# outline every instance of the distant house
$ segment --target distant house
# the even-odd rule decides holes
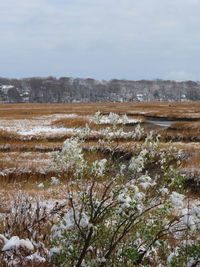
[[[136,94],[137,100],[141,102],[144,100],[143,94],[139,93],[140,94]]]
[[[181,96],[181,100],[180,98],[181,102],[183,102],[187,101],[187,98],[185,94],[182,94]]]
[[[1,86],[0,87],[1,91],[4,91],[2,92],[7,93],[8,91],[9,90],[15,87],[12,85],[3,85]]]

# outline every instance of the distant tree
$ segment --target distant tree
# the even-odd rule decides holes
[[[22,100],[21,96],[20,95],[16,88],[12,87],[14,88],[9,89],[8,92],[8,96],[9,102],[21,102]]]

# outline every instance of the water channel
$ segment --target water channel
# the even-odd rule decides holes
[[[167,127],[171,126],[172,122],[173,123],[178,121],[174,121],[162,120],[147,120],[147,122],[154,125],[163,127]]]

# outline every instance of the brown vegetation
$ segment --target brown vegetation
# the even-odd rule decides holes
[[[12,132],[2,129],[0,129],[0,140],[8,141],[9,140],[15,140],[20,138],[20,135],[16,133]]]
[[[106,113],[112,112],[116,112],[122,114],[126,113],[129,115],[152,116],[174,118],[194,118],[200,118],[200,107],[199,102],[157,102],[137,103],[79,103],[45,104],[8,104],[1,104],[0,109],[0,118],[11,119],[28,119],[32,118],[36,116],[40,116],[56,114],[69,114],[73,113],[81,115],[91,115],[95,113],[93,112],[100,111]]]
[[[144,117],[153,116],[160,118],[164,118],[179,119],[183,120],[172,124],[168,129],[156,129],[162,135],[164,143],[162,144],[165,148],[165,142],[171,141],[185,141],[186,144],[174,143],[174,146],[182,149],[190,156],[188,163],[184,163],[184,167],[191,168],[194,166],[197,167],[200,160],[200,154],[198,149],[195,149],[193,145],[188,145],[191,141],[199,142],[200,138],[200,121],[186,121],[189,119],[196,119],[200,117],[200,106],[198,102],[177,103],[159,102],[155,103],[77,103],[55,104],[0,104],[0,120],[9,120],[12,125],[12,120],[21,119],[36,119],[42,116],[68,114],[75,114],[84,116],[89,115],[93,115],[97,110],[105,114],[109,114],[109,112],[116,112],[122,115],[126,113],[131,118],[144,119]],[[52,173],[41,174],[36,170],[41,166],[46,168],[43,160],[46,156],[49,159],[48,152],[61,150],[64,139],[71,137],[72,133],[62,135],[48,136],[38,135],[24,141],[18,133],[7,131],[0,129],[0,171],[6,168],[11,168],[18,173],[16,175],[12,174],[7,175],[8,181],[21,181],[19,179],[37,182],[41,180],[45,177],[50,177]],[[90,116],[86,117],[78,117],[60,118],[56,118],[49,123],[56,127],[75,128],[85,127],[85,123],[89,123],[92,129],[97,130],[110,125],[96,125],[90,121]],[[113,143],[113,147],[121,146],[124,151],[131,151],[137,144],[128,140],[120,139]],[[86,148],[97,145],[97,141],[95,136],[91,136],[84,145]],[[133,131],[134,125],[124,125],[124,131]],[[24,152],[31,152],[32,156],[23,157]],[[9,160],[8,153],[11,155],[11,152],[16,152]],[[30,172],[21,171],[25,166]],[[147,126],[146,131],[151,130],[151,126]],[[41,153],[36,155],[36,151]],[[39,160],[34,162],[34,158]],[[3,180],[6,181],[6,175]],[[27,175],[27,179],[23,178]]]
[[[161,135],[168,141],[170,140],[175,141],[183,141],[187,142],[196,141],[200,142],[200,121],[194,121],[192,122],[184,121],[173,122],[167,129],[161,131]]]
[[[27,230],[27,224],[29,227],[30,222],[26,220],[26,213],[21,217],[20,224],[16,224],[16,218],[19,218],[18,214],[11,214],[11,205],[19,206],[18,202],[14,201],[18,195],[25,195],[35,198],[40,198],[41,202],[49,200],[51,204],[64,199],[67,189],[67,183],[70,177],[70,173],[63,173],[62,178],[62,184],[50,186],[52,176],[57,176],[58,173],[53,169],[54,153],[48,153],[61,150],[64,140],[72,136],[69,132],[67,135],[48,137],[42,135],[23,140],[18,133],[11,132],[4,130],[0,130],[0,183],[1,187],[0,194],[2,204],[0,208],[0,214],[5,216],[1,216],[1,223],[8,216],[7,222],[1,225],[1,232],[7,231],[9,226],[13,231],[10,235],[18,235],[25,238],[30,234]],[[30,119],[48,115],[73,113],[81,115],[91,115],[98,110],[105,114],[112,112],[116,112],[120,114],[128,113],[131,118],[138,116],[141,118],[149,116],[192,119],[200,117],[200,107],[199,103],[106,103],[92,103],[86,104],[74,103],[72,104],[6,104],[0,105],[0,124],[2,119],[10,120],[21,119]],[[160,146],[164,149],[168,147],[168,140],[173,141],[173,146],[179,149],[183,150],[185,156],[181,167],[187,175],[191,176],[191,172],[195,171],[195,175],[199,178],[200,168],[200,142],[200,121],[191,122],[189,121],[174,122],[168,129],[157,129],[162,136],[163,140]],[[90,123],[91,128],[97,130],[110,125],[96,125],[87,118],[79,117],[55,119],[51,122],[55,127],[76,128],[85,127],[85,123]],[[116,140],[112,143],[113,149],[118,157],[122,154],[130,157],[141,141],[132,141],[125,139]],[[84,145],[85,155],[89,161],[93,161],[102,157],[102,153],[107,153],[106,144],[102,146],[99,154],[92,154],[89,149],[98,145],[97,141],[93,135]],[[40,226],[46,235],[42,237],[42,241],[48,243],[45,238],[48,237],[49,230],[45,222]],[[33,218],[37,222],[43,222],[35,216],[37,209],[34,205],[27,202],[27,209],[33,208]],[[131,132],[134,128],[134,125],[125,125],[124,129]],[[44,183],[44,188],[38,188],[38,183]],[[151,130],[151,126],[147,126],[146,131]],[[192,140],[199,141],[192,144]],[[186,142],[175,142],[180,140]]]
[[[177,122],[172,123],[171,127],[170,125],[170,129],[175,130],[195,130],[200,131],[200,121],[191,122],[185,121],[181,121]]]
[[[86,124],[89,124],[90,122],[91,121],[87,118],[79,117],[74,117],[70,118],[66,118],[58,119],[52,122],[52,125],[59,126],[59,127],[72,128],[82,128],[86,126]]]

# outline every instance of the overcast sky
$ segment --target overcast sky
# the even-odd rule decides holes
[[[200,0],[0,0],[0,76],[9,77],[52,76],[92,77],[98,79],[122,78],[135,80],[142,79],[151,79],[200,80]]]

